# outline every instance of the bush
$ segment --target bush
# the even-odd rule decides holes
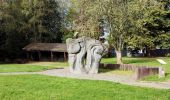
[[[167,56],[165,57],[170,57],[170,53],[169,53],[165,55]]]

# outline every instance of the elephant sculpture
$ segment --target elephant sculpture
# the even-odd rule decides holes
[[[98,73],[98,69],[99,67],[100,61],[103,55],[107,50],[106,46],[103,45],[100,41],[87,37],[83,37],[76,39],[72,39],[70,38],[66,40],[67,48],[69,59],[70,71],[73,73],[79,74],[84,73],[94,74]]]

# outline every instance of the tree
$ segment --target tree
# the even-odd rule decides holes
[[[0,51],[4,51],[3,52],[2,54],[8,58],[14,58],[21,57],[22,55],[22,48],[26,45],[31,42],[61,42],[62,40],[62,32],[60,31],[61,25],[61,17],[60,15],[58,2],[54,0],[3,0],[0,5]]]
[[[117,60],[117,64],[122,64],[122,56],[121,52],[123,48],[125,41],[125,40],[128,36],[128,30],[130,26],[129,15],[130,17],[129,13],[130,14],[129,12],[128,5],[129,2],[126,0],[106,0],[102,1],[102,2],[100,7],[102,8],[101,10],[103,14],[104,19],[107,21],[109,28],[110,32],[108,38],[109,43],[114,49],[116,53]]]
[[[68,11],[67,18],[71,25],[70,25],[72,30],[76,32],[78,32],[78,36],[87,36],[92,37],[98,39],[99,39],[100,33],[100,19],[99,12],[96,12],[96,8],[99,6],[97,4],[98,2],[90,0],[71,0],[72,4],[72,5]]]
[[[25,14],[26,19],[25,24],[22,28],[23,31],[27,32],[28,36],[32,36],[29,38],[32,38],[32,41],[37,42],[61,42],[62,40],[62,32],[60,31],[61,25],[61,21],[62,21],[60,12],[58,10],[59,6],[57,1],[53,0],[33,0],[27,1],[29,0],[23,0],[22,5],[23,9],[22,10]],[[30,31],[26,30],[28,29],[32,29]]]
[[[0,30],[1,36],[0,38],[3,38],[0,40],[1,42],[1,48],[0,48],[3,53],[2,52],[2,56],[10,58],[14,58],[19,56],[23,53],[21,53],[21,49],[25,44],[28,41],[25,38],[24,34],[20,33],[19,30],[22,25],[23,19],[23,14],[21,12],[21,8],[20,10],[21,4],[20,6],[21,1],[19,0],[17,2],[9,1],[3,1],[0,8],[1,8],[1,13],[0,17],[1,17],[0,23],[1,21]]]
[[[108,39],[116,51],[117,59],[117,63],[122,63],[121,60],[121,49],[122,51],[124,45],[127,44],[125,45],[131,46],[131,44],[135,47],[141,48],[146,47],[148,51],[150,47],[151,48],[158,46],[163,46],[168,47],[170,38],[168,33],[169,29],[169,22],[170,20],[165,17],[170,13],[165,8],[165,6],[166,2],[164,2],[157,0],[113,0],[115,1],[110,0],[106,0],[106,3],[101,3],[105,5],[104,7],[103,5],[104,12],[110,26],[110,34]]]
[[[132,29],[131,27],[131,33],[132,33],[126,43],[131,46],[141,48],[139,49],[147,48],[148,51],[150,48],[154,48],[158,47],[163,48],[168,48],[170,45],[169,46],[170,35],[168,32],[170,28],[170,21],[168,17],[168,16],[170,13],[170,12],[167,8],[168,3],[169,4],[167,1],[151,0],[143,0],[139,1],[137,0],[133,0],[129,6],[131,13],[132,16],[130,20],[131,20],[132,25],[134,28]],[[132,34],[135,32],[136,32],[136,34]],[[148,53],[149,55],[149,52]]]

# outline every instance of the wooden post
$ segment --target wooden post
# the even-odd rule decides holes
[[[51,61],[53,61],[53,52],[51,50]]]
[[[64,52],[64,61],[68,60],[67,59],[66,56],[66,52]]]
[[[31,51],[31,59],[33,62],[33,56]]]
[[[39,61],[41,60],[41,53],[42,52],[38,51]]]
[[[27,61],[30,57],[29,56],[29,52],[26,53],[27,59]]]

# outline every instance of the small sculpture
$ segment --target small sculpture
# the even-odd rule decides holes
[[[84,73],[97,74],[98,72],[99,65],[102,57],[106,52],[107,50],[106,46],[99,41],[88,37],[83,37],[76,39],[72,39],[70,38],[66,40],[68,55],[70,67],[70,71],[73,73],[79,74]]]

